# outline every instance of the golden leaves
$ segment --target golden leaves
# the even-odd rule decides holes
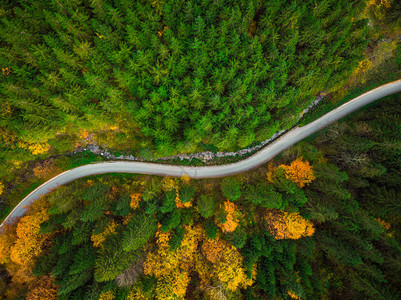
[[[228,200],[224,202],[224,210],[226,213],[226,220],[224,223],[220,223],[216,224],[224,231],[222,232],[232,232],[237,228],[239,224],[237,223],[239,222],[236,210],[236,205]]]
[[[130,195],[131,199],[130,206],[130,208],[134,210],[138,208],[139,206],[139,204],[142,198],[142,194],[140,193],[134,193]]]
[[[34,155],[46,153],[50,149],[50,145],[45,143],[36,143],[28,146],[28,148],[31,152]]]
[[[4,68],[1,68],[3,76],[8,76],[12,73],[12,69],[8,67]]]
[[[57,299],[58,285],[57,287],[54,283],[55,278],[50,276],[45,276],[38,278],[37,284],[32,288],[31,288],[27,294],[26,299],[29,300],[50,300]]]
[[[303,218],[297,213],[292,213],[276,210],[267,210],[264,216],[268,228],[272,235],[277,239],[298,239],[302,237],[309,236],[313,236],[315,229],[313,223]]]
[[[302,156],[297,159],[293,161],[290,165],[280,165],[278,168],[284,169],[286,178],[292,181],[296,184],[301,188],[310,183],[316,178],[314,175],[313,168],[308,161],[303,161]],[[269,165],[267,174],[267,180],[270,182],[274,181],[274,178],[276,170],[271,163]]]
[[[175,296],[181,298],[185,296],[186,288],[190,281],[189,272],[194,265],[199,241],[202,234],[201,226],[195,226],[193,227],[188,225],[184,226],[185,234],[180,246],[177,250],[172,251],[168,243],[170,234],[162,231],[160,225],[156,235],[158,248],[148,252],[146,260],[144,264],[144,273],[147,275],[154,275],[158,280],[156,291],[159,299],[173,299]],[[172,287],[172,282],[176,283]]]
[[[217,238],[213,239],[209,239],[205,240],[202,244],[202,251],[207,260],[211,262],[212,263],[216,263],[220,260],[222,259],[223,255],[224,248],[229,247],[229,243],[217,237]]]
[[[45,161],[37,166],[33,169],[34,175],[38,178],[47,179],[53,177],[60,172],[60,170],[54,163],[53,159],[52,159]]]

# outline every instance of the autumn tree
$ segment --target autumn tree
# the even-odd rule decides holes
[[[168,242],[170,238],[170,233],[161,231],[161,225],[159,225],[159,229],[156,234],[157,240],[157,247],[152,251],[148,252],[146,260],[144,264],[144,270],[146,275],[154,275],[158,280],[156,290],[157,299],[168,299],[174,297],[181,299],[185,296],[186,290],[190,280],[189,273],[194,264],[200,238],[202,234],[202,229],[198,226],[194,227],[187,225],[184,226],[185,230],[184,238],[181,243],[180,247],[173,252],[170,247]],[[170,284],[173,282],[175,283],[174,285]]]
[[[27,215],[21,218],[17,225],[16,231],[17,239],[15,243],[10,250],[10,257],[13,262],[22,265],[30,263],[35,258],[42,254],[45,246],[51,236],[51,233],[41,234],[39,232],[41,223],[49,219],[48,210],[48,203],[43,198],[35,202],[28,208]]]
[[[285,174],[286,178],[292,181],[297,184],[301,188],[310,183],[315,179],[313,168],[309,163],[308,161],[303,161],[302,155],[288,166],[289,165],[280,165],[279,168],[281,167],[285,170]]]
[[[34,174],[37,178],[46,179],[53,177],[57,174],[60,173],[60,169],[54,164],[54,160],[52,159],[51,159],[41,163],[33,169]]]
[[[139,206],[139,204],[142,198],[141,195],[142,197],[141,193],[134,193],[130,195],[131,200],[130,203],[130,208],[133,210],[137,209]]]
[[[229,201],[225,201],[223,207],[222,207],[224,211],[225,217],[225,221],[223,222],[219,222],[221,221],[217,220],[217,224],[223,231],[224,232],[232,232],[236,229],[239,224],[238,216],[239,214],[237,210],[237,208],[235,204]]]
[[[10,260],[10,251],[17,239],[16,228],[18,223],[15,221],[12,223],[5,223],[1,229],[0,236],[0,262],[1,264],[5,264],[9,262]]]
[[[45,275],[47,276],[42,276],[38,278],[37,283],[32,287],[30,289],[27,294],[26,299],[29,300],[50,300],[57,299],[58,286],[56,286],[54,282],[55,278],[50,276]]]
[[[264,217],[267,227],[273,236],[277,239],[298,239],[302,237],[308,236],[312,236],[315,230],[313,223],[303,218],[297,213],[291,213],[283,211],[275,210],[266,210]]]

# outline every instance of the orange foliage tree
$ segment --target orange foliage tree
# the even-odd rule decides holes
[[[281,167],[285,170],[285,174],[286,178],[292,181],[296,184],[301,188],[310,183],[315,179],[313,168],[309,163],[308,161],[303,161],[303,157],[299,157],[299,158],[292,162],[289,166],[285,165],[280,165],[279,168]]]
[[[272,235],[277,239],[298,239],[302,237],[308,236],[312,236],[315,230],[312,222],[309,221],[303,218],[297,213],[292,213],[276,210],[267,210],[264,216],[268,228]]]
[[[31,204],[30,208],[28,206],[27,214],[19,220],[16,230],[17,240],[10,250],[10,257],[12,261],[20,265],[29,264],[34,259],[43,253],[44,249],[52,235],[50,233],[42,234],[39,233],[41,223],[49,219],[48,211],[49,203],[43,198]]]
[[[32,271],[35,260],[44,253],[46,246],[50,245],[50,240],[53,234],[49,233],[39,233],[41,223],[49,219],[48,210],[49,204],[43,197],[28,207],[26,215],[19,220],[15,225],[5,225],[5,231],[0,236],[0,255],[1,263],[5,263],[6,268],[12,278],[6,293],[7,298],[12,299],[18,297],[20,291],[37,285],[37,278],[33,275]],[[37,292],[32,292],[34,296]],[[43,297],[40,299],[48,299]]]
[[[50,300],[57,299],[58,285],[57,287],[54,283],[54,277],[47,276],[43,276],[39,278],[38,277],[37,283],[28,291],[26,299],[29,300]]]
[[[13,245],[17,239],[16,231],[17,223],[18,222],[13,222],[15,223],[8,223],[3,226],[2,231],[0,234],[0,264],[5,264],[9,262],[10,262],[10,250]]]
[[[55,165],[53,160],[51,159],[52,160],[48,160],[37,166],[33,169],[34,175],[38,178],[46,179],[49,178],[53,177],[57,174],[60,173],[60,169]]]
[[[236,210],[236,205],[228,200],[224,202],[224,204],[223,208],[226,214],[226,222],[222,223],[217,222],[217,224],[223,231],[224,232],[232,232],[238,227],[239,223],[238,217],[238,213]]]

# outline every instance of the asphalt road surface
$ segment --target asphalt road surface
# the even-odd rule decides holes
[[[122,161],[95,163],[78,167],[67,171],[60,174],[41,185],[22,200],[7,217],[0,226],[10,221],[16,217],[23,216],[26,211],[25,206],[40,198],[40,196],[48,193],[59,186],[80,178],[91,175],[109,173],[135,173],[179,177],[186,175],[192,178],[206,178],[221,177],[243,172],[254,168],[268,161],[286,149],[323,128],[360,108],[378,99],[401,91],[401,79],[400,80],[381,86],[355,98],[344,104],[305,126],[301,127],[296,127],[289,131],[255,154],[239,162],[225,165],[200,167],[154,164],[156,163],[134,162]]]

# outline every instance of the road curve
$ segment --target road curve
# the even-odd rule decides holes
[[[284,150],[321,129],[362,107],[378,99],[401,91],[401,80],[397,80],[374,89],[353,99],[316,120],[302,127],[296,127],[289,131],[255,154],[245,159],[235,163],[224,165],[200,167],[169,165],[164,165],[152,163],[119,161],[96,163],[81,166],[64,172],[54,177],[40,186],[23,199],[13,210],[7,217],[0,226],[0,228],[6,223],[17,217],[25,215],[26,210],[24,206],[29,205],[31,201],[38,200],[40,196],[48,193],[59,186],[80,178],[91,175],[109,173],[136,173],[156,175],[180,177],[185,174],[192,178],[210,178],[226,176],[247,171],[260,165],[270,160]]]

